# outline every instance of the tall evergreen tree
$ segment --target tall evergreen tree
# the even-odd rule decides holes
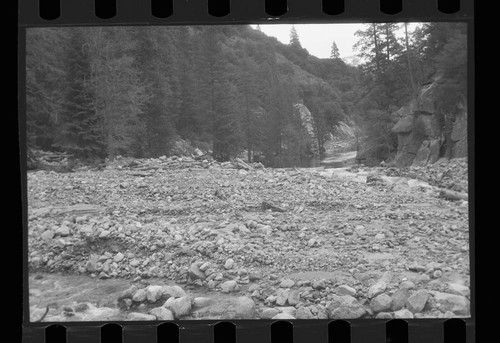
[[[340,55],[339,50],[337,46],[335,41],[334,40],[332,44],[330,58],[335,59],[341,58],[340,57]]]
[[[66,70],[64,66],[64,55],[68,39],[66,31],[58,28],[31,28],[26,30],[26,122],[28,147],[50,150],[55,142],[58,132],[57,128],[62,114],[64,101]]]
[[[292,25],[292,27],[290,33],[290,45],[293,46],[297,47],[301,47],[301,45],[298,34],[295,28],[296,27]]]
[[[137,29],[136,38],[138,42],[136,54],[137,68],[141,69],[142,81],[146,86],[146,90],[149,98],[143,109],[142,117],[145,123],[146,133],[145,139],[147,156],[157,157],[169,153],[175,134],[175,121],[179,107],[177,93],[179,89],[178,80],[174,68],[175,55],[173,55],[174,47],[171,36],[172,32],[170,28],[151,27]]]
[[[77,158],[83,158],[104,157],[103,125],[102,120],[94,110],[93,104],[94,96],[88,83],[91,72],[88,48],[83,45],[84,40],[82,31],[78,28],[73,28],[70,32],[68,44],[68,49],[66,53],[66,91],[61,118],[61,122],[58,142],[57,147]]]
[[[143,113],[143,109],[149,98],[144,84],[141,78],[141,72],[136,61],[137,40],[134,35],[134,30],[130,28],[118,27],[96,27],[86,29],[86,45],[90,48],[92,62],[90,83],[95,95],[93,104],[95,111],[104,121],[104,133],[106,144],[107,156],[112,158],[118,155],[129,155],[139,157],[144,156],[144,138],[146,134],[144,123],[139,116]]]

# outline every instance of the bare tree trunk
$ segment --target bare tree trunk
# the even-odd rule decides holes
[[[376,24],[372,24],[373,32],[373,36],[375,47],[376,61],[377,71],[380,72],[381,70],[380,65],[379,50],[379,46],[377,37]]]
[[[388,24],[385,25],[386,33],[386,48],[387,62],[391,61],[390,60],[390,52],[389,35],[389,28]]]
[[[416,97],[417,93],[416,85],[415,84],[411,66],[410,51],[409,40],[407,27],[407,23],[404,23],[405,33],[405,38],[406,52],[408,68],[409,76],[412,89],[413,93],[413,97]]]

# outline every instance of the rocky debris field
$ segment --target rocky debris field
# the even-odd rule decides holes
[[[468,202],[464,200],[452,201],[439,196],[440,187],[467,183],[467,162],[462,160],[409,169],[353,167],[342,171],[315,169],[273,169],[240,161],[221,163],[203,159],[162,157],[158,159],[117,158],[100,171],[82,168],[70,173],[35,171],[28,173],[28,252],[31,319],[49,321],[213,319],[274,319],[435,318],[466,317],[470,315]],[[108,297],[106,303],[96,300],[97,294]]]
[[[422,167],[405,167],[399,168],[395,167],[387,168],[383,173],[388,176],[403,176],[414,179],[419,179],[428,182],[430,185],[455,191],[468,193],[468,167],[466,158],[456,158],[450,160],[444,159],[438,160],[436,163],[427,165]]]

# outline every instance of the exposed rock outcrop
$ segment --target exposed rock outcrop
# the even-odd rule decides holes
[[[310,138],[310,149],[312,154],[316,155],[320,155],[320,150],[318,141],[314,126],[314,118],[309,110],[304,104],[300,103],[296,103],[294,106],[296,112],[300,117],[302,121],[303,126]]]
[[[440,113],[435,105],[438,100],[438,95],[436,90],[438,85],[438,77],[434,82],[422,88],[419,95],[406,106],[402,107],[397,111],[394,114],[398,119],[391,131],[397,134],[398,142],[398,147],[396,155],[393,162],[396,166],[422,166],[436,162],[440,157],[444,157],[444,144],[451,144],[451,157],[467,157],[467,111],[463,106],[459,106],[459,113],[456,113],[454,123],[453,121],[451,134],[447,139],[444,129],[444,114]]]

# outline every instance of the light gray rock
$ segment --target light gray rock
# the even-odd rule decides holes
[[[253,284],[249,286],[248,291],[251,292],[255,291],[260,289],[260,285],[258,284]]]
[[[371,299],[378,295],[382,293],[386,290],[387,286],[387,284],[383,281],[379,281],[370,287],[367,294],[367,297]]]
[[[147,298],[147,293],[146,289],[138,289],[134,294],[132,298],[133,301],[138,302],[144,302]]]
[[[290,279],[286,279],[284,280],[280,283],[279,287],[284,288],[290,288],[294,286],[295,284],[296,283],[292,280]]]
[[[99,258],[99,256],[98,255],[94,255],[92,254],[86,264],[86,266],[85,266],[87,271],[92,273],[93,272],[97,271],[97,265]]]
[[[50,230],[46,230],[39,236],[45,241],[49,241],[54,238],[55,234],[54,231]]]
[[[293,316],[295,316],[296,312],[296,308],[292,306],[280,306],[275,308],[281,313],[285,313],[289,314]]]
[[[436,279],[441,277],[443,273],[442,272],[440,269],[435,270],[432,274],[433,278],[435,278]]]
[[[305,306],[302,306],[298,308],[296,312],[296,318],[299,319],[313,319],[314,317],[313,313],[312,313],[310,308]]]
[[[410,295],[410,290],[407,288],[399,288],[391,297],[392,300],[391,305],[391,309],[392,311],[396,311],[401,309],[405,306],[407,301],[411,294]]]
[[[406,303],[406,307],[413,313],[415,313],[422,312],[428,299],[429,299],[429,293],[425,290],[418,290],[409,297]]]
[[[287,299],[288,303],[288,304],[293,306],[298,304],[300,301],[300,291],[298,290],[294,290],[290,291]]]
[[[312,284],[312,288],[317,289],[325,289],[326,287],[326,283],[324,279],[319,279],[321,280],[314,280]]]
[[[321,304],[317,304],[317,305],[310,306],[311,311],[315,317],[315,318],[320,319],[328,319],[328,312],[326,308],[322,305]]]
[[[237,292],[240,288],[238,284],[235,280],[230,280],[225,282],[220,285],[222,290],[222,292],[226,293]]]
[[[203,280],[206,278],[205,274],[201,271],[196,263],[193,263],[189,268],[188,273],[189,277],[195,280],[198,279]]]
[[[254,317],[255,313],[255,303],[251,298],[244,296],[242,296],[235,299],[237,301],[233,301],[234,305],[234,318],[248,319],[252,319]]]
[[[286,304],[285,303],[287,302],[288,298],[290,292],[289,291],[285,289],[279,288],[276,295],[277,296],[276,303],[277,304],[281,306]]]
[[[135,285],[132,285],[132,286],[122,292],[118,298],[119,300],[122,299],[128,298],[132,298],[135,293],[138,289],[139,288]]]
[[[191,313],[192,305],[192,301],[191,297],[187,296],[182,296],[184,297],[177,298],[171,299],[173,298],[169,298],[163,306],[171,311],[176,319],[179,319]]]
[[[275,295],[269,295],[265,300],[266,302],[271,303],[275,303],[277,299],[277,296]]]
[[[163,293],[163,286],[157,285],[151,285],[146,288],[146,297],[149,303],[154,303],[159,300],[162,299]]]
[[[459,295],[467,297],[471,296],[470,295],[470,291],[469,287],[466,286],[461,284],[453,283],[449,283],[448,286],[448,292],[451,294]]]
[[[447,293],[437,292],[433,292],[434,300],[439,304],[438,306],[439,310],[444,311],[450,311],[457,315],[466,316],[470,316],[470,301],[464,296]]]
[[[105,238],[109,236],[110,232],[110,231],[107,230],[103,230],[103,232],[102,230],[98,237],[101,238]]]
[[[140,261],[136,259],[134,259],[129,263],[130,265],[131,266],[135,268],[139,266],[140,265]]]
[[[113,257],[115,258],[113,258],[116,263],[117,261],[117,263],[122,261],[124,258],[124,254],[123,254],[120,252],[119,252]]]
[[[329,319],[356,319],[362,317],[366,312],[364,306],[357,301],[354,297],[346,295],[342,296],[333,295],[333,299],[329,302],[327,302],[326,309],[327,310]]]
[[[207,261],[207,262],[202,263],[199,268],[200,271],[204,272],[211,267],[211,263]]]
[[[70,229],[66,225],[62,225],[56,230],[55,234],[62,237],[66,237],[70,235]]]
[[[157,319],[155,315],[142,313],[138,312],[132,312],[127,315],[126,320],[133,321],[153,321]]]
[[[385,235],[383,233],[379,233],[375,235],[375,239],[377,240],[381,240],[385,238]]]
[[[340,296],[345,295],[354,296],[356,293],[356,289],[353,288],[347,285],[340,285],[335,291],[336,294]]]
[[[401,309],[399,310],[394,312],[394,318],[397,319],[403,319],[414,318],[414,316],[412,312],[407,309]]]
[[[393,317],[394,316],[390,313],[386,312],[380,312],[375,315],[375,319],[392,319]]]
[[[258,319],[254,301],[247,297],[243,296],[241,297],[231,297],[219,299],[216,301],[212,301],[209,305],[195,309],[192,312],[193,317],[211,319]]]
[[[296,318],[289,314],[285,313],[278,313],[278,314],[271,318],[271,319],[275,320],[290,319],[296,319]]]
[[[227,269],[232,269],[234,265],[234,260],[230,258],[228,259],[227,259],[224,265],[224,268]]]
[[[206,297],[195,297],[193,300],[193,309],[198,309],[209,305],[214,301],[210,298]]]
[[[385,293],[382,293],[373,298],[370,303],[370,308],[375,312],[383,312],[390,309],[391,307],[391,302],[392,300],[390,296]]]
[[[168,309],[162,306],[161,307],[153,308],[149,313],[152,315],[156,316],[156,319],[164,321],[163,320],[167,321],[170,320],[174,320],[174,316],[172,312]]]
[[[400,284],[400,288],[413,289],[415,288],[415,284],[411,281],[408,280],[404,281]]]
[[[260,318],[263,319],[270,319],[279,313],[279,312],[277,309],[273,308],[265,308],[260,314]]]
[[[171,297],[178,298],[182,297],[187,295],[187,294],[181,287],[177,285],[172,285],[174,286],[162,286],[162,299],[167,299]]]

